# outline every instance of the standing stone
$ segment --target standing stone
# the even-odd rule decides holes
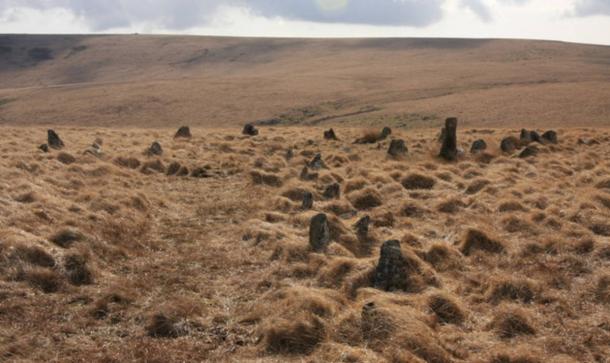
[[[555,144],[559,143],[558,142],[557,132],[551,130],[546,132],[541,137],[543,141],[547,143]]]
[[[360,240],[366,239],[368,237],[369,227],[371,220],[370,216],[366,216],[362,217],[354,226],[356,230],[357,235]]]
[[[255,136],[259,134],[259,132],[254,125],[250,124],[246,124],[242,132],[245,135],[251,136]]]
[[[161,145],[160,143],[155,141],[156,142],[153,142],[147,151],[147,154],[150,155],[154,155],[159,156],[163,154],[163,150]]]
[[[457,160],[458,153],[457,146],[457,126],[458,122],[457,118],[448,118],[445,122],[445,133],[440,154],[441,157],[448,161],[453,161]]]
[[[59,136],[54,130],[50,129],[48,131],[48,146],[54,149],[58,150],[63,148],[64,147],[64,143],[63,142]]]
[[[309,242],[310,246],[313,250],[317,252],[321,252],[325,250],[328,245],[330,241],[330,231],[327,217],[324,213],[316,215],[312,218],[310,223],[309,238]]]
[[[317,169],[326,168],[326,166],[323,161],[322,159],[322,155],[318,153],[314,157],[308,164],[308,167],[312,169]]]
[[[335,184],[328,185],[323,194],[324,199],[339,199],[340,197],[340,185],[337,183],[333,183]]]
[[[530,137],[533,143],[534,142],[542,143],[542,141],[541,137],[538,132],[534,131],[530,131]]]
[[[294,152],[293,152],[292,148],[290,148],[286,150],[285,156],[284,156],[287,161],[291,160],[294,156]]]
[[[388,127],[385,127],[383,128],[378,141],[384,140],[389,136],[392,134],[392,129]]]
[[[302,210],[308,210],[312,209],[314,200],[312,199],[314,198],[312,193],[307,191],[307,192],[304,193],[303,197],[302,206]]]
[[[192,136],[190,130],[191,129],[187,126],[183,126],[179,128],[174,137],[175,138],[191,138]]]
[[[533,145],[529,146],[528,146],[519,154],[519,158],[526,158],[537,155],[538,153],[538,149]]]
[[[393,157],[399,157],[405,155],[408,151],[407,147],[404,140],[400,139],[395,139],[391,141],[388,151],[388,154]]]
[[[483,139],[479,139],[479,140],[474,141],[471,147],[470,153],[476,153],[481,152],[487,149],[487,145],[485,141]]]
[[[329,140],[338,140],[337,136],[336,136],[335,132],[332,128],[329,130],[324,132],[324,139]]]
[[[375,272],[373,282],[374,287],[385,291],[404,290],[407,284],[407,275],[405,269],[405,260],[402,254],[399,240],[390,240],[383,243],[381,248],[380,257]]]
[[[522,129],[520,135],[520,143],[522,146],[526,146],[530,144],[533,141],[532,138],[531,132],[525,129]]]
[[[505,153],[511,153],[515,151],[518,147],[519,145],[519,141],[516,137],[512,136],[503,139],[500,146],[502,151]]]

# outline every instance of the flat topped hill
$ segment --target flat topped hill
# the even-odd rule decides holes
[[[248,121],[265,120],[277,124],[314,125],[328,123],[354,126],[387,124],[394,127],[436,127],[449,115],[457,116],[466,126],[505,127],[607,126],[610,121],[610,47],[542,41],[505,40],[433,39],[287,39],[120,35],[114,36],[0,35],[0,125],[51,124],[95,126],[173,127],[182,124],[206,127],[236,126]]]

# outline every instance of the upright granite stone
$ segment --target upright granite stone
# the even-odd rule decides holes
[[[382,130],[378,141],[384,140],[389,136],[392,134],[392,129],[388,127],[384,127]]]
[[[308,191],[306,191],[303,195],[302,207],[300,208],[303,210],[309,210],[313,208],[314,198],[312,193]]]
[[[50,129],[47,131],[48,137],[47,136],[48,141],[47,143],[49,147],[57,150],[61,149],[65,146],[64,143],[59,136],[54,130]]]
[[[252,124],[246,124],[243,129],[242,133],[245,135],[250,136],[255,136],[259,134],[259,132],[257,128]]]
[[[334,129],[331,128],[330,130],[324,131],[324,139],[329,140],[338,140],[338,139],[335,133]]]
[[[479,139],[475,141],[474,141],[471,147],[471,148],[470,152],[474,154],[484,151],[487,149],[487,145],[485,141],[483,139]]]
[[[368,237],[369,227],[371,220],[370,216],[366,216],[362,217],[354,226],[357,235],[360,240],[366,239]]]
[[[502,151],[505,153],[512,153],[519,148],[519,144],[520,144],[519,140],[514,136],[510,136],[503,139],[500,146]]]
[[[552,130],[545,132],[541,137],[542,141],[545,143],[556,144],[558,143],[558,139],[557,132],[556,132]]]
[[[310,222],[309,239],[309,244],[313,251],[318,252],[323,252],[327,247],[330,241],[330,231],[327,216],[322,213],[313,217]]]
[[[393,157],[400,157],[405,155],[408,151],[407,147],[404,140],[400,139],[395,139],[391,141],[388,151],[388,154]]]
[[[402,290],[406,290],[407,284],[407,277],[405,266],[406,263],[401,250],[399,240],[388,240],[382,245],[379,260],[373,278],[373,287],[386,291]]]
[[[326,168],[326,166],[323,160],[322,159],[322,155],[318,153],[314,157],[307,165],[309,168],[314,169],[319,169]]]
[[[174,137],[175,139],[180,138],[185,138],[189,139],[192,137],[190,129],[188,126],[183,126],[179,128]]]
[[[160,143],[155,141],[156,142],[153,142],[147,151],[147,154],[150,156],[161,156],[163,153],[163,149]]]
[[[457,126],[458,122],[457,118],[448,118],[445,122],[445,131],[440,154],[440,157],[448,161],[453,161],[457,160],[458,153],[457,146]]]

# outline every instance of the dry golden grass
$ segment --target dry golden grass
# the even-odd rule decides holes
[[[240,129],[193,128],[191,139],[173,139],[175,129],[121,129],[66,127],[56,128],[67,147],[44,153],[36,147],[46,141],[46,128],[3,127],[0,156],[0,361],[127,361],[172,362],[193,361],[334,362],[604,362],[610,354],[610,244],[607,221],[610,216],[607,176],[610,166],[610,129],[560,129],[558,145],[539,145],[539,154],[525,160],[499,151],[501,139],[519,130],[462,128],[458,134],[459,147],[468,151],[472,141],[483,138],[489,146],[487,160],[466,152],[456,164],[438,160],[437,129],[398,130],[379,144],[352,144],[364,131],[356,128],[335,128],[339,141],[323,140],[323,128],[261,127],[259,137],[242,137]],[[407,275],[401,290],[386,292],[373,288],[373,278],[381,244],[390,239],[400,240]],[[321,212],[328,214],[331,242],[324,253],[313,253],[308,244],[310,218]],[[386,152],[392,138],[404,139],[410,151],[401,160],[388,157]],[[302,168],[319,152],[326,167],[309,170],[318,177],[301,179]],[[357,235],[354,224],[365,215],[371,216],[368,235]],[[100,158],[84,152],[96,138],[104,139]],[[340,198],[325,200],[324,191],[329,184],[340,184]],[[165,150],[162,156],[144,155],[153,141],[159,141]],[[302,210],[302,198],[309,191],[314,197],[313,210]],[[168,176],[183,167],[201,172]],[[589,145],[577,142],[582,137],[599,141]]]

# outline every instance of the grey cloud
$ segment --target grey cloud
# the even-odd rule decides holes
[[[65,8],[84,18],[93,30],[104,30],[127,26],[141,22],[150,22],[169,29],[184,29],[208,23],[221,6],[234,6],[248,9],[254,14],[270,18],[279,17],[295,20],[318,22],[382,25],[404,25],[421,27],[437,22],[442,18],[442,3],[446,0],[349,0],[344,8],[332,11],[324,11],[318,4],[323,0],[41,0],[0,0],[0,11],[13,7],[27,7],[39,9],[58,8]]]
[[[268,17],[278,16],[296,20],[301,20],[317,22],[348,23],[380,25],[400,25],[425,26],[438,21],[442,18],[442,11],[441,6],[444,0],[349,0],[345,8],[334,11],[324,11],[317,5],[318,1],[288,0],[261,0],[247,2],[249,8],[256,13]]]
[[[579,0],[575,5],[572,15],[579,16],[606,15],[610,15],[610,0]]]

